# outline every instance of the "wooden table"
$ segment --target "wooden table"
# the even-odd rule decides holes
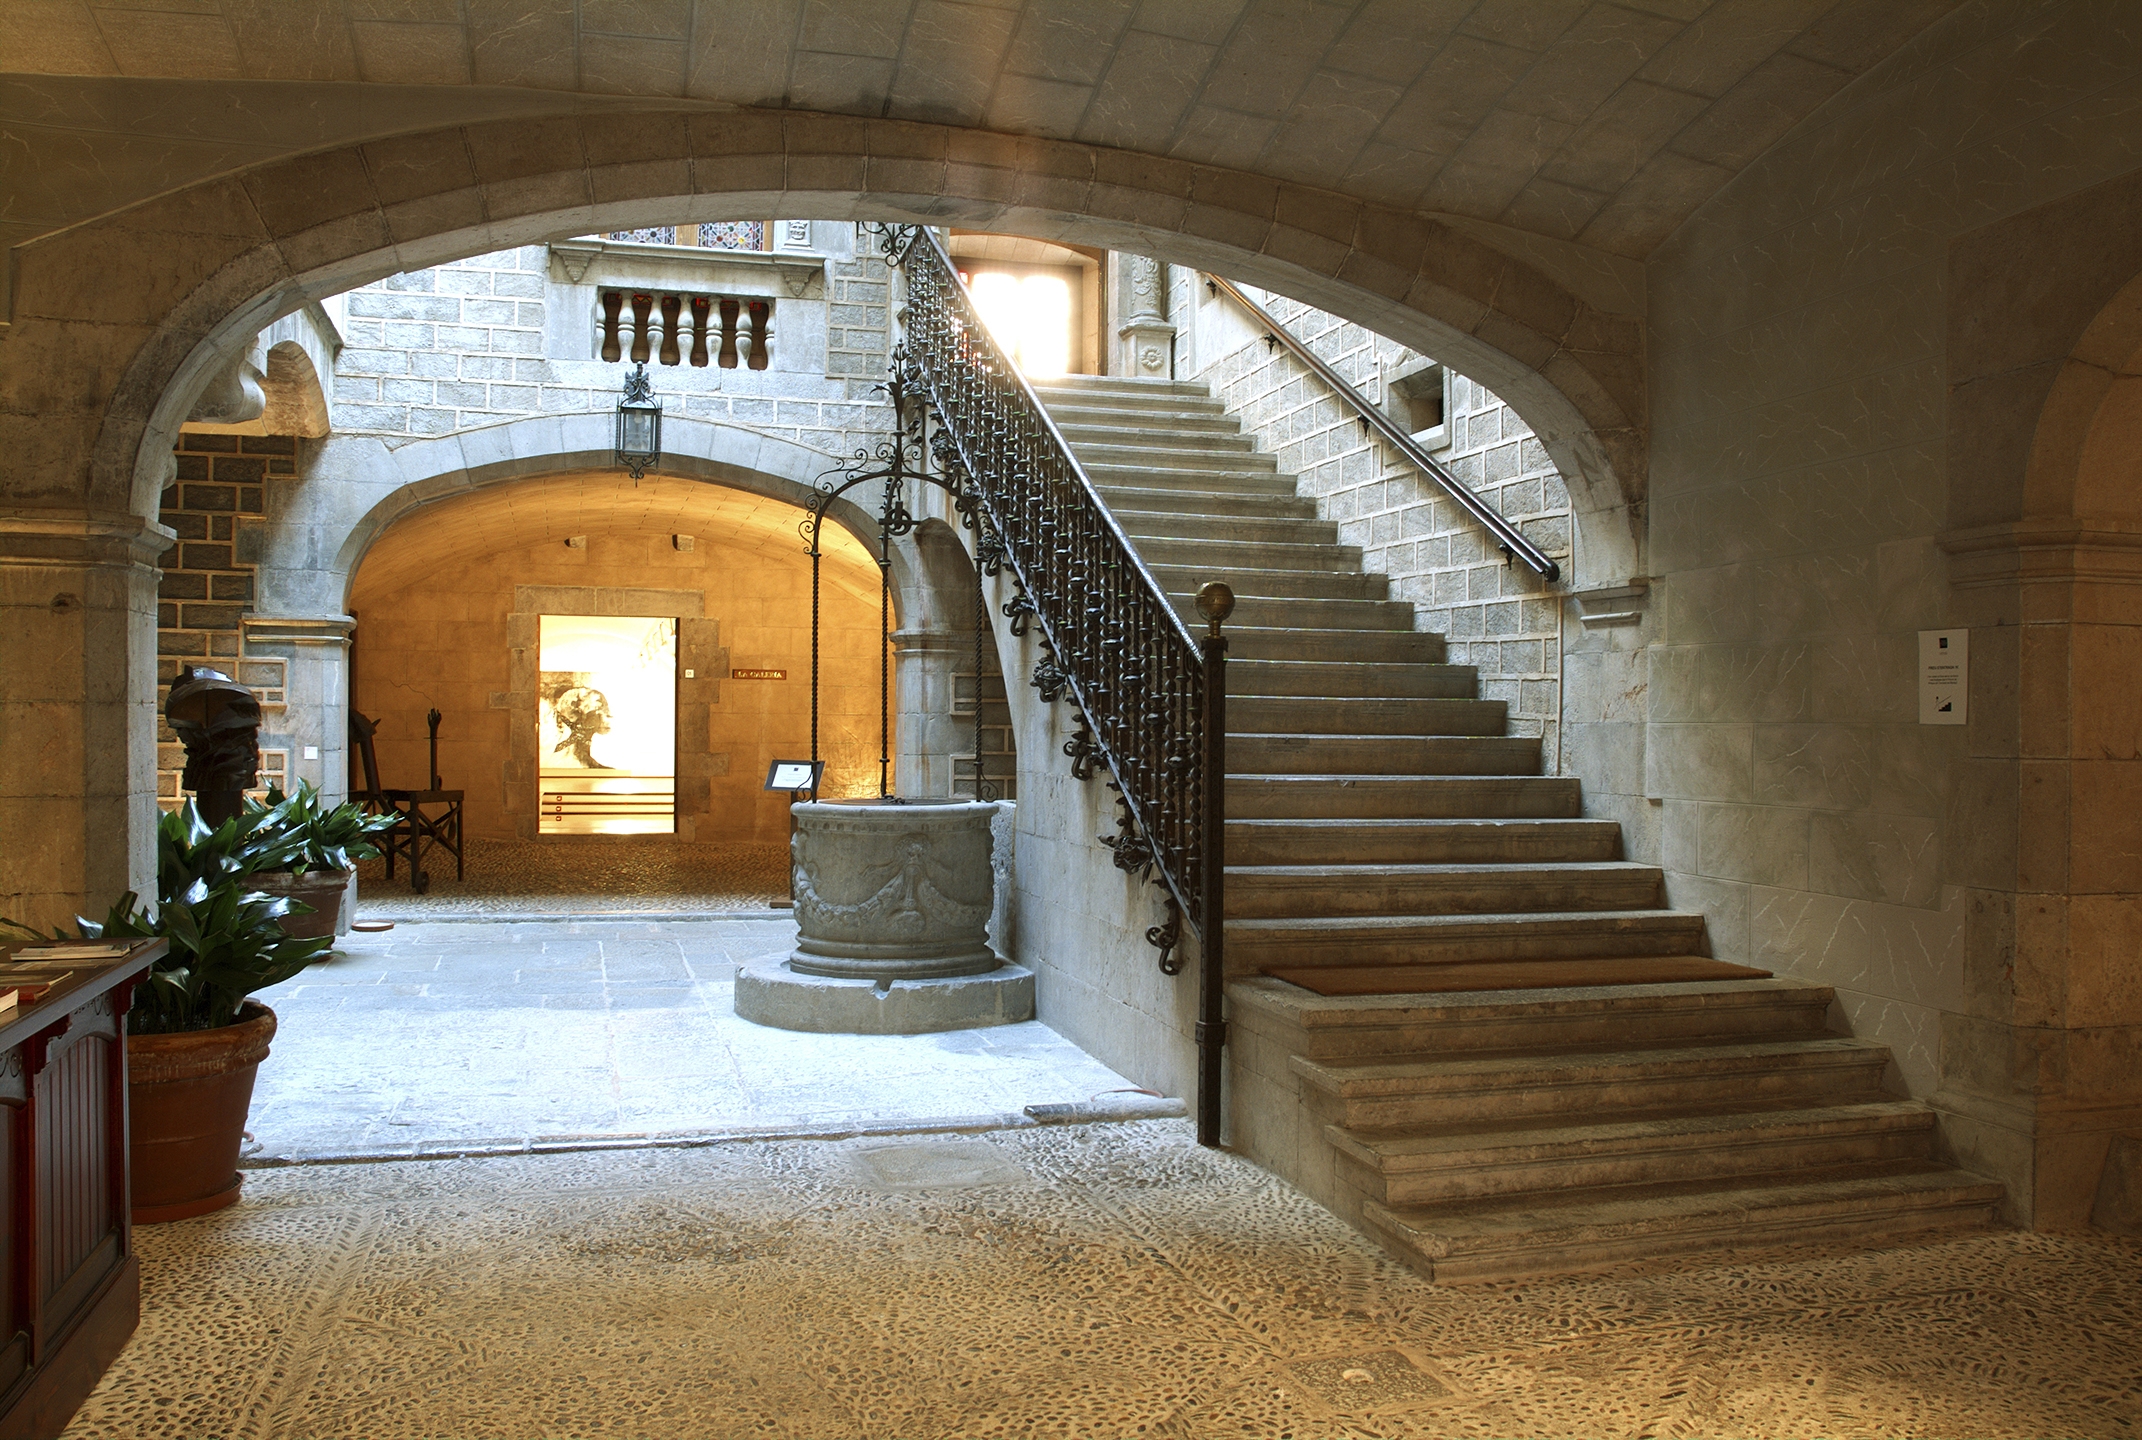
[[[167,953],[166,940],[137,943],[121,960],[84,962],[36,1003],[0,1013],[0,1148],[0,1209],[5,1209],[8,1238],[0,1263],[0,1440],[58,1436],[139,1323],[140,1282],[130,1225],[128,1101],[125,1020],[135,985],[152,962]]]

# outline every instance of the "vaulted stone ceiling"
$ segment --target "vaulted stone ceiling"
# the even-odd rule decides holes
[[[1855,75],[1893,52],[1958,0],[970,0],[45,0],[0,2],[0,145],[0,243],[16,243],[223,170],[349,140],[489,118],[653,103],[772,106],[935,121],[1133,149],[1323,186],[1392,206],[1489,222],[1642,258],[1725,181]]]

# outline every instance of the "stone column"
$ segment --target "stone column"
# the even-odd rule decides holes
[[[1123,318],[1118,331],[1120,343],[1118,373],[1125,378],[1172,379],[1172,359],[1175,328],[1167,319],[1167,267],[1163,262],[1141,255],[1119,254],[1118,291]]]
[[[1944,1135],[1961,1163],[2008,1182],[2010,1217],[2044,1231],[2091,1224],[2107,1186],[2132,1191],[2142,1179],[2142,1155],[2127,1137],[2142,1135],[2142,793],[2142,705],[2135,686],[2142,669],[2142,527],[2127,519],[2030,519],[1946,535],[1957,623],[1971,627],[1971,680],[1965,757],[1952,766],[1947,865],[1968,896],[1961,1006],[1942,1016],[1942,1087],[1931,1102],[1945,1113]]]
[[[241,673],[250,668],[245,661],[282,660],[284,705],[279,716],[271,708],[263,726],[262,744],[289,750],[289,783],[310,779],[330,804],[348,798],[352,764],[348,748],[349,648],[354,622],[349,616],[293,617],[246,615],[242,621]]]
[[[973,646],[971,634],[942,630],[903,630],[893,633],[894,659],[895,793],[908,798],[941,798],[953,795],[953,754],[972,746],[971,718],[955,716],[955,677],[964,665],[971,665]]]
[[[175,538],[169,530],[132,514],[12,508],[0,512],[0,915],[45,929],[81,913],[99,919],[122,892],[155,895],[157,557]]]

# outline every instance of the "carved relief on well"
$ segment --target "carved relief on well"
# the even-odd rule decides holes
[[[826,976],[911,979],[985,973],[1001,963],[988,945],[987,930],[994,900],[991,823],[998,807],[988,802],[866,804],[818,803],[796,804],[792,860],[798,942],[790,962],[795,971]]]

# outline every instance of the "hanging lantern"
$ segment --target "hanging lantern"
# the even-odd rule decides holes
[[[660,457],[661,401],[655,400],[644,362],[625,377],[623,395],[617,407],[617,459],[635,482],[642,479],[646,470],[656,465]]]

